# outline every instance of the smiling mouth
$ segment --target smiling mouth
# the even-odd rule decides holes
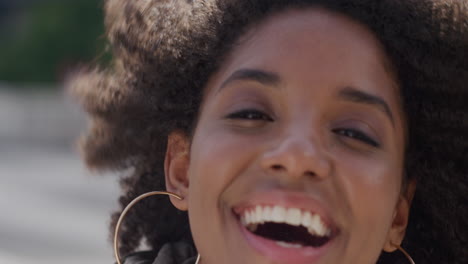
[[[270,240],[275,241],[277,245],[287,248],[295,248],[312,247],[316,248],[321,247],[331,240],[332,234],[331,228],[327,226],[321,217],[317,214],[297,208],[287,208],[280,206],[265,206],[257,205],[252,208],[245,210],[239,215],[241,223],[247,230],[257,236]]]

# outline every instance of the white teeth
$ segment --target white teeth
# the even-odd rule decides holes
[[[285,218],[286,210],[285,208],[278,206],[274,206],[276,207],[273,207],[270,221],[276,222],[279,223],[284,222]]]
[[[256,207],[255,212],[255,218],[257,221],[255,222],[260,222],[261,224],[262,220],[262,208],[260,207]]]
[[[281,206],[262,206],[258,205],[253,208],[246,211],[241,215],[241,223],[248,228],[252,232],[256,230],[258,224],[262,224],[266,222],[284,223],[296,226],[304,226],[312,235],[323,236],[330,236],[331,231],[325,224],[319,215],[296,208],[285,208]]]
[[[301,210],[296,208],[290,208],[287,210],[285,222],[289,223],[293,225],[298,226],[301,224]]]
[[[327,229],[322,221],[318,215],[313,215],[312,218],[311,225],[309,225],[315,227],[313,228],[308,228],[308,231],[312,233],[315,232],[315,234],[316,234],[320,236],[324,236],[328,233]]]
[[[299,248],[304,247],[300,244],[294,244],[281,241],[277,241],[276,244],[286,248]]]
[[[263,208],[262,219],[271,219],[272,217],[273,208],[268,206],[264,207]],[[257,206],[257,208],[261,208],[263,207]]]
[[[310,212],[305,212],[302,216],[302,218],[301,225],[305,227],[309,227],[312,226],[312,216]]]
[[[255,211],[251,211],[250,214],[250,218],[249,218],[251,223],[256,223],[258,222],[256,218],[256,214]]]

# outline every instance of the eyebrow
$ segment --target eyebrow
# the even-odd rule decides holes
[[[381,111],[389,118],[394,126],[394,118],[388,103],[382,98],[362,91],[352,87],[346,87],[339,92],[339,97],[345,100],[375,106]]]
[[[279,86],[281,79],[278,74],[271,72],[254,69],[239,69],[229,76],[220,86],[218,91],[222,89],[229,84],[236,81],[253,81],[268,86]]]
[[[277,73],[271,72],[255,69],[240,69],[231,74],[220,86],[218,92],[231,83],[237,81],[253,81],[268,86],[278,87],[281,82],[281,78]],[[341,98],[348,101],[365,104],[377,107],[381,111],[389,118],[394,127],[394,118],[388,103],[384,99],[380,97],[360,90],[353,87],[346,87],[340,91],[338,95]]]

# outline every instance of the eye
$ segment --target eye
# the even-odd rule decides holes
[[[275,121],[270,116],[263,112],[255,109],[245,109],[230,114],[225,118],[231,119],[235,119],[250,120],[254,121],[256,120],[261,121],[265,121],[270,122]]]
[[[369,136],[362,132],[358,130],[346,128],[340,128],[336,129],[333,129],[332,132],[333,132],[341,136],[342,136],[356,140],[360,141],[364,143],[377,148],[380,147],[380,144]]]

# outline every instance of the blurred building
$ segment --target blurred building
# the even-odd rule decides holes
[[[81,63],[97,63],[104,57],[105,40],[103,36],[102,3],[97,0],[0,0],[0,232],[0,263],[18,264],[113,263],[112,249],[108,239],[108,223],[110,212],[117,208],[118,184],[115,176],[100,177],[90,174],[83,165],[76,148],[76,141],[80,134],[86,130],[86,117],[80,109],[64,92],[60,81],[64,73]]]

